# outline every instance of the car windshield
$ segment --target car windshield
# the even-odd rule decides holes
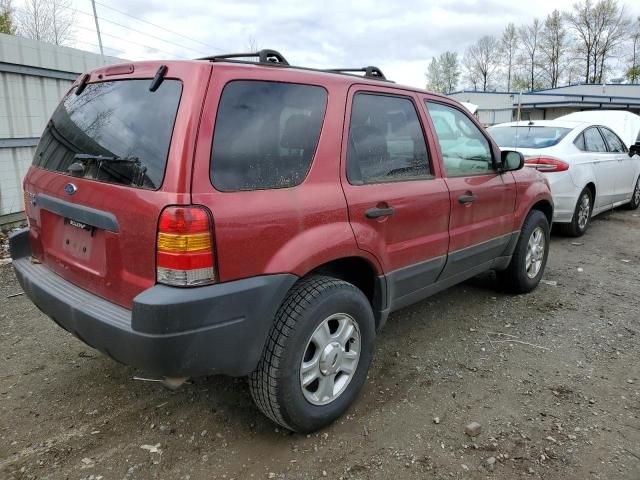
[[[491,127],[487,129],[490,134],[500,147],[521,148],[545,148],[555,145],[567,135],[571,129],[551,126],[528,126],[507,126],[503,127],[499,126]]]
[[[55,111],[45,129],[35,154],[34,165],[45,169],[75,176],[104,182],[149,189],[158,189],[162,183],[174,124],[183,84],[177,80],[165,80],[156,91],[149,91],[150,79],[102,82],[89,84],[81,94],[77,95],[73,89],[65,98]]]

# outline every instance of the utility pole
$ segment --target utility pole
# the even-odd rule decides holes
[[[96,28],[99,46],[101,58],[102,60],[102,64],[105,65],[105,63],[103,47],[101,36],[98,19],[95,2],[95,0],[91,0]]]

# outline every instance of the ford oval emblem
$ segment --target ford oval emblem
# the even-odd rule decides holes
[[[77,192],[77,188],[74,184],[70,183],[66,183],[64,187],[64,190],[68,195],[72,195]]]

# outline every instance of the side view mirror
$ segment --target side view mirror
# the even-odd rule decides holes
[[[635,155],[640,155],[640,141],[637,142],[629,148],[629,156],[632,157]]]
[[[515,171],[524,168],[524,156],[520,152],[516,151],[505,150],[501,152],[502,171]]]

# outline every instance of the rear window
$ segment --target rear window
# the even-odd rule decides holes
[[[54,112],[46,127],[36,151],[33,165],[49,170],[104,182],[149,189],[158,189],[162,183],[173,129],[183,84],[176,80],[165,80],[155,92],[149,91],[150,79],[104,82],[89,84],[80,95],[75,95],[75,90],[71,91]]]
[[[497,126],[486,129],[500,147],[525,148],[545,148],[558,144],[572,129],[559,127],[543,126],[535,126],[501,127]]]
[[[215,188],[221,191],[233,191],[280,188],[296,186],[304,180],[311,164],[318,141],[327,103],[327,93],[323,88],[315,86],[263,81],[231,81],[223,90],[217,115],[212,150],[210,177]]]

